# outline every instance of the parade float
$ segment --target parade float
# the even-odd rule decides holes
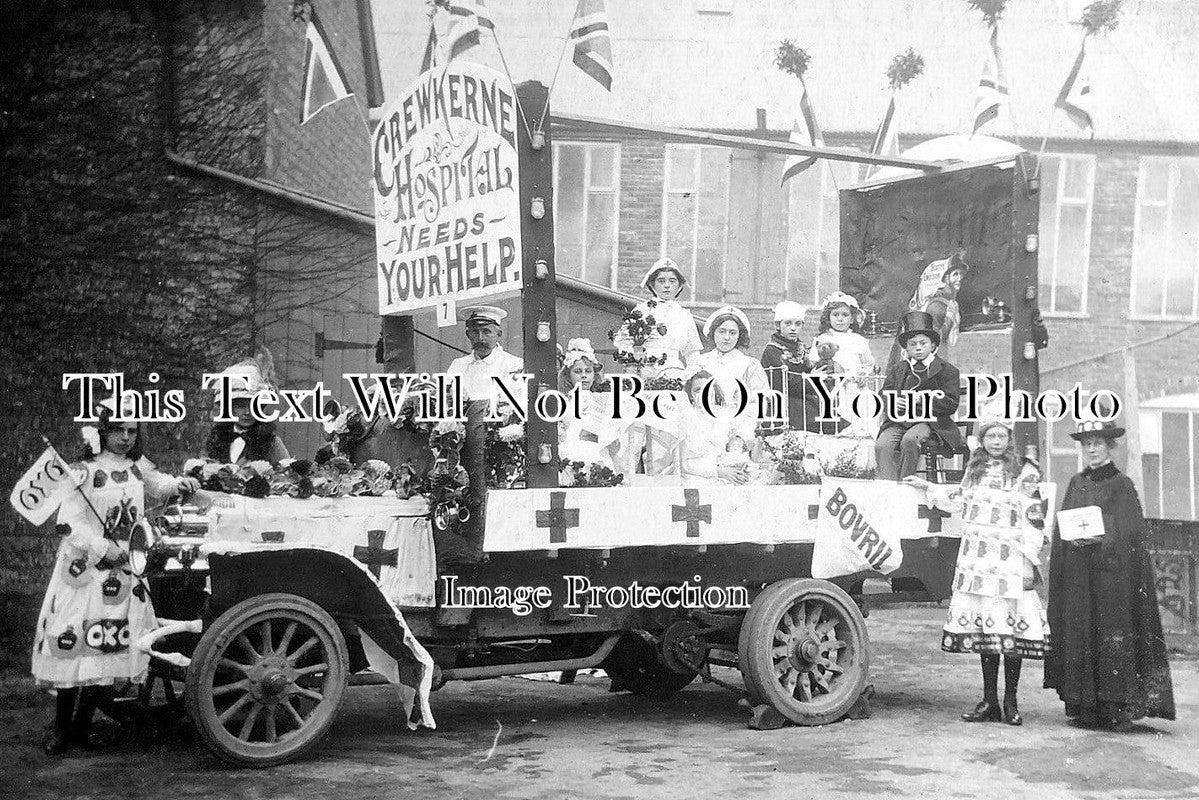
[[[555,424],[530,414],[519,439],[490,437],[507,455],[490,458],[487,475],[467,475],[470,485],[490,483],[484,518],[472,520],[460,497],[458,441],[424,430],[410,432],[428,451],[420,470],[353,459],[241,474],[218,466],[200,467],[202,478],[224,484],[234,501],[203,514],[177,507],[145,531],[134,562],[149,580],[163,628],[135,644],[155,655],[154,675],[172,696],[181,681],[186,708],[206,744],[223,760],[254,768],[285,763],[309,751],[328,730],[347,685],[388,682],[398,686],[409,728],[435,725],[429,695],[446,682],[602,667],[618,688],[649,697],[677,691],[698,678],[726,686],[750,707],[755,728],[822,724],[869,714],[870,652],[863,587],[868,578],[883,578],[902,597],[936,600],[949,597],[960,522],[933,503],[927,489],[804,465],[805,440],[781,444],[784,481],[768,485],[711,485],[634,473],[563,480]],[[659,139],[889,166],[908,171],[842,191],[842,289],[861,299],[876,335],[888,335],[913,287],[882,291],[896,273],[887,262],[917,250],[930,261],[963,249],[988,266],[989,283],[961,302],[977,324],[1010,329],[1014,386],[1036,394],[1030,287],[1036,287],[1037,198],[1021,151],[978,163],[937,162],[579,117],[552,117],[541,84],[511,85],[504,76],[476,64],[455,62],[423,74],[385,109],[374,136],[379,302],[382,317],[434,312],[452,320],[456,303],[518,292],[529,405],[557,382],[551,138],[557,132],[634,133]],[[483,558],[438,568],[435,541],[470,523],[481,529]],[[953,481],[951,453],[928,452],[925,474],[934,481]],[[1016,427],[1021,448],[1034,447],[1035,429],[1027,423]],[[545,112],[521,125],[520,110]]]

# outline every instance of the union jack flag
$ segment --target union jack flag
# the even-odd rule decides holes
[[[898,131],[895,93],[891,97],[885,113],[876,132],[870,151],[873,155],[896,156],[900,153],[898,138]],[[877,165],[870,168],[870,174],[881,167]]]
[[[822,133],[816,119],[806,88],[801,81],[801,92],[798,111],[789,138],[790,143],[808,146],[822,147],[824,145]],[[787,158],[782,173],[781,184],[803,172],[819,160],[813,156],[792,155]]]
[[[998,44],[997,27],[992,25],[990,35],[988,56],[975,95],[974,119],[972,132],[976,133],[985,125],[999,115],[1001,108],[1009,103],[1009,93],[1007,83],[1003,73]]]
[[[484,29],[494,31],[494,23],[483,0],[452,0],[449,11],[453,22],[449,35],[448,57],[451,61],[480,43],[480,32]]]
[[[1093,119],[1091,113],[1091,95],[1088,66],[1086,59],[1085,39],[1068,76],[1055,102],[1055,106],[1065,111],[1068,117],[1084,132],[1089,132],[1090,136],[1094,137]]]
[[[573,63],[603,86],[606,90],[611,91],[612,79],[612,52],[608,18],[603,0],[579,0],[569,37],[574,41]]]

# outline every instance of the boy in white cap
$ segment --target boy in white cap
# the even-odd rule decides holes
[[[446,372],[446,376],[457,376],[466,404],[466,432],[462,447],[460,462],[470,477],[470,510],[473,518],[462,527],[466,542],[447,542],[443,536],[436,540],[439,563],[468,562],[479,560],[482,555],[482,522],[485,510],[486,480],[485,450],[486,426],[484,422],[493,393],[498,392],[501,400],[505,397],[494,383],[492,377],[507,378],[524,373],[523,360],[506,352],[499,343],[502,333],[501,322],[508,314],[503,310],[489,305],[464,308],[466,335],[473,352],[453,360]],[[509,389],[516,393],[514,385],[509,384]]]
[[[770,388],[781,393],[787,398],[789,426],[795,430],[804,426],[804,399],[805,385],[804,374],[808,371],[807,348],[800,340],[806,314],[805,306],[793,301],[782,301],[774,307],[774,321],[775,331],[766,345],[760,359],[762,365],[766,372]],[[781,423],[763,423],[764,428],[784,429]]]
[[[648,365],[641,370],[641,377],[648,378],[664,374],[674,377],[680,376],[685,362],[703,349],[694,316],[676,300],[687,281],[676,262],[669,258],[661,258],[650,267],[640,285],[652,294],[652,299],[639,303],[634,309],[644,317],[652,316],[657,324],[665,327],[665,333],[653,332],[644,344],[646,358],[665,359],[664,363]],[[634,344],[622,327],[612,338],[617,351],[632,353]]]

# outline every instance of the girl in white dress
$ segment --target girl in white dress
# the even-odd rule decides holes
[[[867,340],[860,332],[865,315],[855,298],[843,292],[838,291],[829,295],[824,301],[818,334],[837,345],[837,351],[833,358],[842,368],[847,377],[851,378],[874,373],[875,361]],[[808,354],[809,362],[814,365],[819,361],[819,356],[814,347]]]
[[[575,418],[573,407],[559,423],[559,455],[562,460],[598,464],[613,469],[614,463],[609,450],[619,438],[609,412],[610,394],[599,390],[603,382],[601,365],[588,338],[576,338],[570,340],[563,356],[560,378],[560,390],[570,398],[575,388],[579,390],[579,418]]]
[[[640,303],[633,309],[644,317],[652,316],[656,324],[665,330],[651,332],[643,345],[645,359],[654,361],[639,369],[641,377],[648,379],[654,377],[681,377],[684,366],[692,356],[702,349],[694,318],[676,299],[686,283],[686,279],[675,262],[668,258],[661,258],[648,270],[641,284],[653,297]],[[613,343],[618,351],[627,355],[637,355],[632,339],[623,326],[613,334]]]
[[[690,402],[680,404],[679,470],[683,483],[745,484],[753,478],[753,472],[746,463],[728,463],[725,458],[730,440],[737,436],[746,441],[753,441],[754,433],[752,423],[710,413],[704,402],[704,391],[715,376],[703,369],[694,370],[685,382],[684,391]],[[708,405],[719,406],[725,398],[717,383],[708,393]]]
[[[965,516],[949,611],[942,635],[942,649],[948,652],[979,653],[982,661],[984,698],[974,709],[961,716],[966,722],[1003,721],[1013,725],[1023,724],[1016,700],[1022,658],[1042,659],[1049,639],[1048,624],[1034,582],[1045,532],[1035,524],[1037,512],[1029,519],[1029,498],[1036,497],[1039,472],[1016,454],[1011,424],[984,410],[985,421],[979,423],[982,446],[974,452],[966,466],[957,510]],[[1005,693],[1001,709],[998,696],[998,670],[1001,655],[1004,661]]]
[[[143,682],[149,665],[149,656],[134,648],[135,641],[158,626],[146,584],[127,568],[130,536],[136,526],[142,525],[147,495],[158,500],[177,493],[188,497],[199,488],[194,478],[176,478],[159,472],[142,454],[139,424],[112,421],[112,409],[101,410],[99,428],[87,426],[83,430],[86,447],[83,461],[75,467],[80,485],[64,499],[58,513],[58,531],[63,536],[37,624],[32,656],[32,672],[38,683],[57,691],[55,728],[44,748],[49,755],[61,754],[74,745],[89,746],[87,737],[92,715],[106,688],[119,681]]]
[[[770,390],[770,384],[761,362],[744,353],[749,343],[750,328],[747,316],[739,309],[732,306],[724,306],[713,312],[704,324],[704,334],[713,345],[711,349],[694,357],[691,362],[694,367],[711,373],[724,398],[724,407],[733,411],[740,409],[739,419],[755,424],[758,420],[758,398]]]

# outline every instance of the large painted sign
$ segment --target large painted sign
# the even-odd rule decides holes
[[[376,221],[377,277],[380,314],[408,313],[412,310],[475,299],[520,288],[522,275],[517,144],[518,111],[512,85],[503,74],[471,62],[454,62],[422,74],[383,110],[383,119],[373,135],[373,187]]]

